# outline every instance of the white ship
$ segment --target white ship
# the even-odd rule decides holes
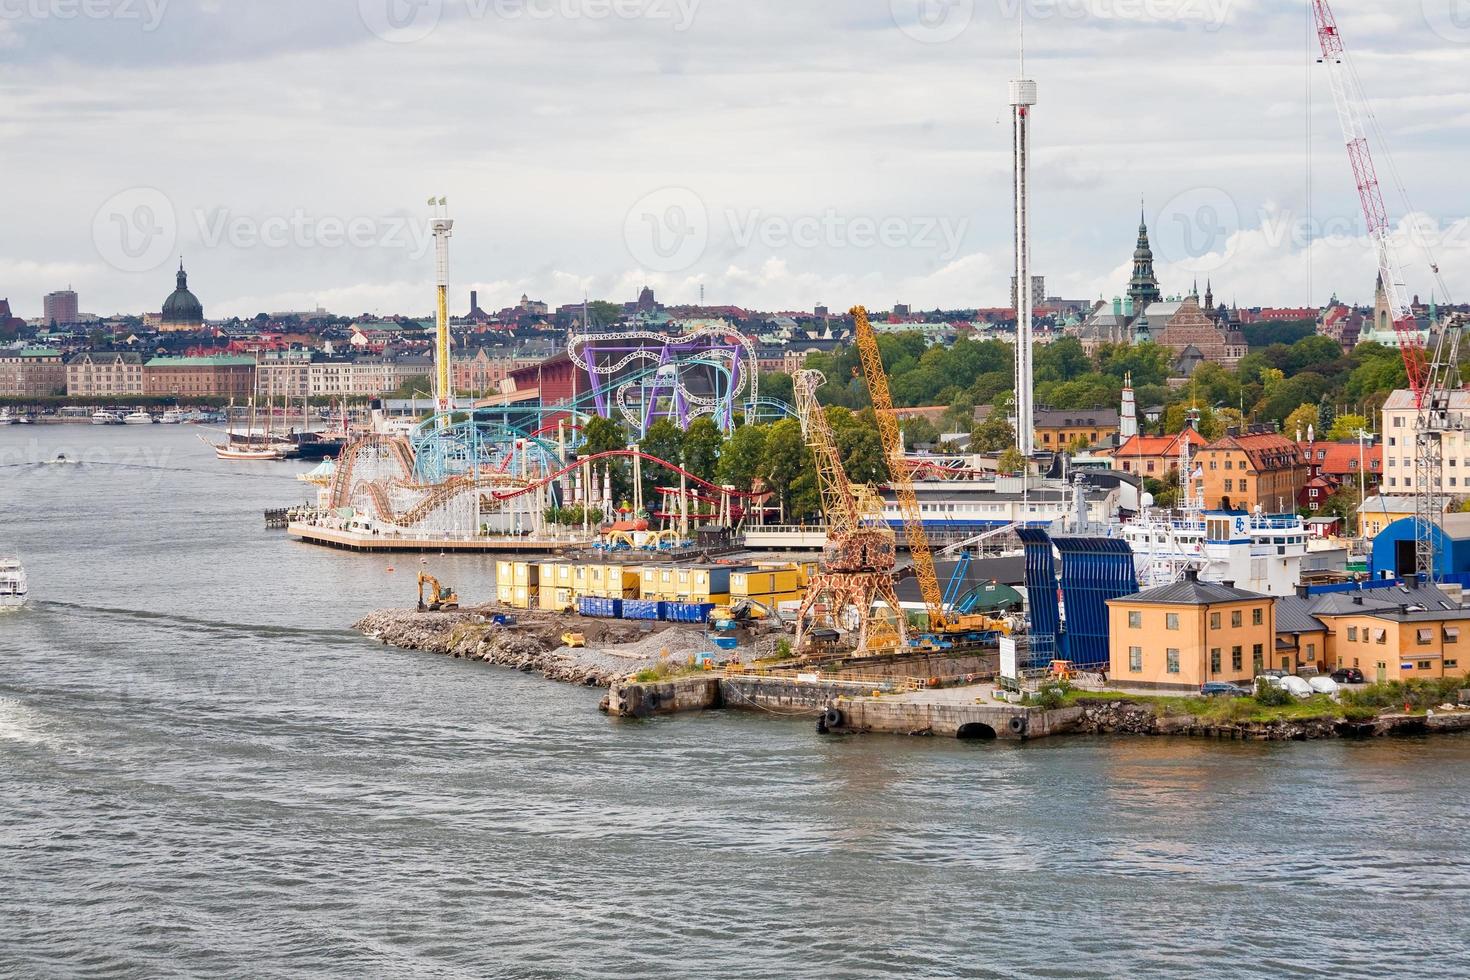
[[[0,558],[0,610],[19,608],[25,603],[28,595],[28,583],[26,574],[20,562],[13,558]]]
[[[92,415],[91,422],[94,425],[119,425],[124,424],[122,417],[115,413],[104,410],[100,410]]]
[[[1308,551],[1308,533],[1304,520],[1296,514],[1271,515],[1215,511],[1167,511],[1150,508],[1115,530],[1133,549],[1141,589],[1179,582],[1186,570],[1198,570],[1200,580],[1220,583],[1233,582],[1237,588],[1274,596],[1294,595],[1301,577],[1302,562]]]
[[[125,416],[123,420],[126,425],[151,425],[156,421],[152,415],[140,409]]]

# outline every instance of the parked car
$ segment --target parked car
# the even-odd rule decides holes
[[[1295,676],[1280,677],[1280,686],[1294,696],[1302,698],[1311,697],[1314,692],[1312,687],[1307,681]]]
[[[1226,682],[1209,682],[1203,685],[1201,692],[1204,697],[1251,697],[1252,691],[1234,683]]]
[[[1353,667],[1345,667],[1333,671],[1330,676],[1332,680],[1340,684],[1360,684],[1365,683],[1365,677],[1363,673],[1359,668]]]
[[[1322,675],[1317,675],[1307,678],[1307,682],[1314,693],[1323,694],[1334,696],[1338,694],[1339,690],[1339,685],[1329,677]]]

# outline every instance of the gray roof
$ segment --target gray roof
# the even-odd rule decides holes
[[[1278,598],[1276,605],[1276,631],[1282,633],[1298,633],[1324,631],[1327,627],[1312,614],[1313,599],[1296,596]]]
[[[1199,605],[1267,599],[1267,596],[1218,583],[1200,581],[1191,577],[1180,581],[1124,597],[1120,601],[1132,603],[1147,603]]]
[[[1446,619],[1464,617],[1468,613],[1440,589],[1429,587],[1396,586],[1392,588],[1334,593],[1312,597],[1306,601],[1312,615],[1370,615],[1404,621]],[[1402,606],[1410,607],[1408,612],[1400,612]]]

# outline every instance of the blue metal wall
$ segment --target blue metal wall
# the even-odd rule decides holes
[[[1403,518],[1390,524],[1373,538],[1369,569],[1373,579],[1393,578],[1397,576],[1397,556],[1400,543],[1411,549],[1416,538],[1415,518]],[[1452,538],[1437,524],[1434,530],[1437,570],[1440,577],[1470,573],[1470,540]]]
[[[1051,539],[1045,529],[1021,528],[1016,532],[1025,548],[1028,631],[1032,662],[1043,656],[1049,657],[1060,650],[1061,628],[1056,574]]]
[[[1137,593],[1139,589],[1133,555],[1126,540],[1089,537],[1059,537],[1053,540],[1062,560],[1061,585],[1067,618],[1065,647],[1067,658],[1080,665],[1101,665],[1109,662],[1109,614],[1107,600]]]

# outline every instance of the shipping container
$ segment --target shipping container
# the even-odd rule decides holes
[[[801,573],[795,568],[732,572],[730,579],[730,593],[734,596],[755,596],[795,592],[801,588]]]
[[[641,621],[653,621],[665,619],[666,614],[666,603],[662,601],[635,599],[624,599],[623,604],[623,618],[628,620]]]
[[[507,560],[497,560],[495,567],[495,573],[497,586],[514,586],[514,572],[513,568],[514,562]]]
[[[623,613],[623,600],[603,597],[584,596],[579,598],[577,604],[579,613],[584,616],[599,618],[621,618]]]
[[[539,579],[538,566],[525,561],[517,561],[513,563],[514,584],[518,586],[537,586]]]
[[[539,599],[539,589],[535,587],[521,586],[514,586],[511,605],[519,609],[530,609],[535,607]]]
[[[575,607],[571,589],[548,587],[540,587],[538,601],[539,608],[549,611],[566,612]]]
[[[497,601],[503,605],[512,605],[514,597],[514,587],[507,578],[506,584],[497,584],[496,591]]]
[[[707,623],[715,607],[714,603],[700,603],[668,602],[665,607],[665,620],[671,622],[693,624],[703,624]]]

